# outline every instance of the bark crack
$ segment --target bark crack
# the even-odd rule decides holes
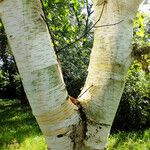
[[[84,111],[84,109],[81,104],[78,100],[70,96],[69,97],[69,98],[73,104],[77,106],[78,108],[79,113],[82,123],[83,128],[83,132],[84,136],[83,134],[84,138],[83,136],[84,140],[86,137],[86,132],[88,131],[87,128],[87,119],[86,115]]]

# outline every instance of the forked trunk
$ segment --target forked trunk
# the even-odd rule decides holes
[[[88,76],[83,90],[80,94],[84,93],[79,99],[81,106],[79,103],[79,113],[78,109],[69,99],[55,53],[52,47],[50,37],[45,23],[43,19],[43,13],[41,7],[40,0],[0,0],[0,16],[3,22],[10,46],[12,50],[23,82],[24,88],[26,93],[34,115],[46,139],[48,149],[55,150],[104,150],[107,142],[107,138],[119,103],[124,86],[124,79],[130,64],[131,45],[133,22],[134,17],[140,2],[140,0],[99,0],[95,1],[95,22],[98,22],[95,27],[94,36],[94,44],[90,59],[90,64],[88,70]]]

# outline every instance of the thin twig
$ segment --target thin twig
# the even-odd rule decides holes
[[[79,98],[84,94],[92,87],[94,86],[92,84],[91,86],[87,88],[84,92],[79,95],[78,98]]]
[[[57,49],[53,35],[49,27],[47,19],[48,20],[47,16],[46,18],[46,15],[44,7],[42,0],[40,0],[41,3],[44,16],[41,14],[42,19],[44,20],[47,26],[49,33],[50,34],[53,45],[54,51],[57,52],[58,50]]]
[[[87,15],[88,13],[85,25],[84,33],[86,33],[88,30],[89,21],[90,13],[91,13],[88,5],[89,5],[88,0],[86,0],[86,3]],[[84,46],[85,42],[86,41],[83,41],[82,46]],[[86,39],[87,38],[87,34],[83,37]]]
[[[98,19],[91,28],[91,30],[94,26],[95,28],[95,26],[100,20],[102,16],[104,9],[105,5],[107,2],[108,1],[104,0],[102,9],[100,15]]]
[[[108,24],[106,24],[98,26],[93,27],[95,28],[104,27],[109,26],[113,26],[118,24],[124,21],[125,20],[122,20],[116,23]]]
[[[74,12],[78,25],[79,29],[81,25],[81,24],[76,11],[73,4],[71,4],[71,6]]]
[[[103,4],[103,3],[107,3],[107,0],[102,1],[104,2],[99,3],[99,0],[98,3],[97,2],[96,6],[99,6]]]

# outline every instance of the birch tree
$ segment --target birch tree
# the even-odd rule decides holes
[[[0,0],[0,16],[4,25],[8,40],[14,56],[22,79],[23,85],[34,115],[46,140],[48,149],[55,150],[103,150],[106,148],[107,138],[119,103],[124,86],[125,76],[132,60],[132,47],[131,43],[133,26],[133,21],[141,0],[94,0],[95,19],[94,30],[94,43],[90,58],[90,63],[88,69],[88,75],[83,89],[77,100],[69,96],[66,89],[59,64],[51,43],[51,39],[45,21],[40,0]]]

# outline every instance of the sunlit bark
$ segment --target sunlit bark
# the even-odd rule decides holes
[[[110,0],[106,1],[100,0],[95,0],[94,6],[95,14],[95,23],[101,17],[100,21],[96,25],[94,31],[94,43],[92,51],[90,58],[90,62],[88,70],[88,76],[86,80],[85,86],[82,93],[87,89],[91,87],[80,99],[86,113],[87,119],[88,128],[87,137],[85,141],[87,149],[104,149],[107,142],[107,138],[116,112],[118,107],[119,102],[124,88],[125,76],[129,67],[131,63],[131,49],[132,51],[131,41],[133,34],[133,20],[134,18],[140,3],[140,0]]]

